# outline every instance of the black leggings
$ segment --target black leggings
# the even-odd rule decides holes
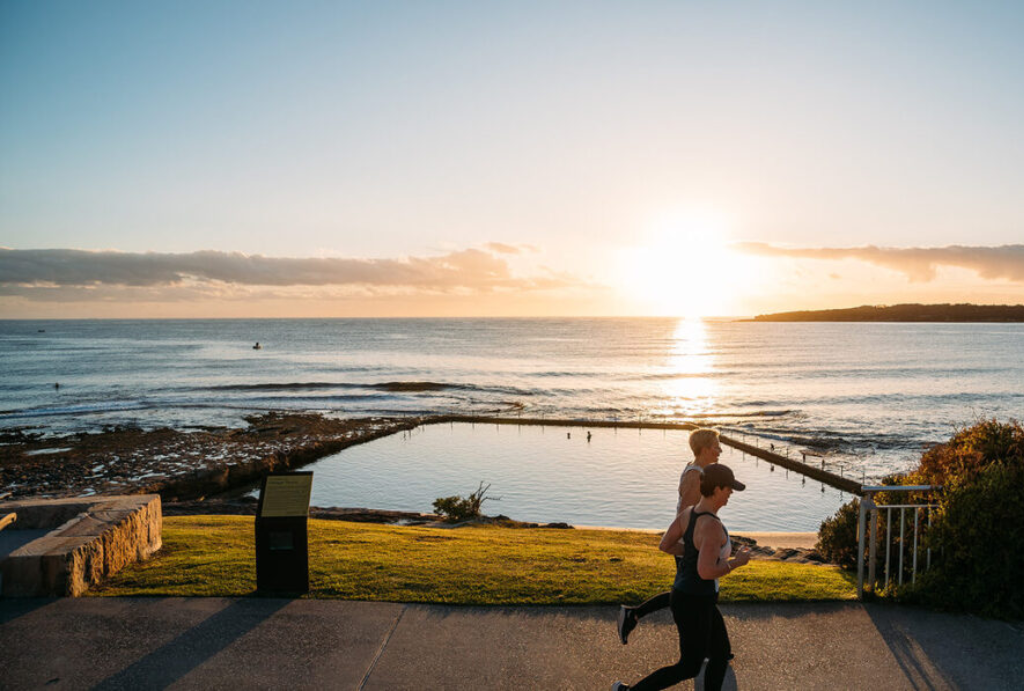
[[[675,664],[657,670],[630,688],[634,691],[649,691],[668,688],[684,680],[696,677],[700,672],[704,659],[708,659],[704,687],[705,691],[717,691],[721,688],[727,667],[730,644],[723,619],[717,607],[717,593],[710,595],[689,595],[673,590],[671,596],[671,611],[678,630],[680,647],[680,660]]]
[[[671,591],[666,591],[647,600],[640,605],[633,609],[634,615],[639,619],[644,617],[656,611],[670,607],[671,595]]]

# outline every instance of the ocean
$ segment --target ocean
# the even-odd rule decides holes
[[[807,447],[827,453],[828,463],[871,479],[912,465],[925,446],[947,439],[956,427],[981,418],[1024,418],[1024,324],[773,323],[657,318],[533,318],[529,319],[401,319],[0,321],[0,430],[24,428],[53,434],[95,430],[114,425],[189,428],[242,425],[245,414],[274,410],[313,411],[335,416],[412,416],[452,413],[547,419],[697,422],[796,452]]]

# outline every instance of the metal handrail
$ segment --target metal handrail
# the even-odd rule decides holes
[[[857,562],[858,578],[857,593],[858,599],[862,599],[864,592],[864,557],[866,536],[867,514],[871,512],[871,528],[869,552],[868,583],[873,593],[876,580],[875,576],[877,550],[878,512],[884,508],[887,514],[886,537],[885,582],[889,584],[890,574],[892,535],[892,511],[899,508],[899,584],[903,585],[904,573],[904,545],[906,541],[905,511],[911,508],[914,512],[914,526],[912,564],[912,582],[916,582],[918,566],[918,542],[920,530],[920,509],[928,510],[928,528],[932,523],[932,510],[939,505],[933,503],[913,504],[876,505],[873,498],[874,494],[881,492],[932,492],[941,489],[941,485],[911,485],[907,486],[865,485],[860,489],[862,494],[858,522],[858,547]],[[925,570],[931,567],[931,546],[927,551]]]

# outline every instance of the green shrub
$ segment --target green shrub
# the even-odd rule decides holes
[[[445,517],[447,522],[460,522],[480,517],[482,502],[489,500],[495,500],[499,498],[485,497],[490,485],[485,486],[482,481],[477,490],[465,497],[458,495],[437,498],[433,503],[435,512]]]
[[[906,476],[892,475],[883,479],[881,485],[939,485],[942,489],[936,494],[880,492],[873,497],[877,504],[936,503],[929,528],[923,525],[917,553],[919,570],[916,582],[910,582],[913,557],[913,531],[909,529],[903,546],[899,537],[899,513],[893,513],[892,536],[888,535],[884,512],[879,517],[876,574],[881,578],[887,541],[892,555],[904,553],[904,584],[900,587],[898,559],[893,557],[890,566],[892,582],[878,592],[886,598],[917,602],[942,609],[965,610],[990,616],[1024,618],[1024,589],[1020,585],[1024,568],[1024,429],[1018,421],[985,420],[957,430],[948,442],[934,447],[923,453],[918,467]],[[847,569],[856,568],[859,501],[854,499],[821,524],[817,549],[825,558]],[[922,570],[927,550],[931,549],[931,569]]]
[[[833,516],[826,519],[821,523],[815,548],[818,553],[828,561],[847,569],[856,568],[857,560],[858,539],[857,534],[859,515],[860,501],[856,498],[842,506]]]
[[[858,533],[860,500],[855,498],[841,507],[834,515],[821,522],[815,550],[828,561],[848,570],[857,569]],[[876,540],[878,545],[884,545],[886,533],[886,525],[880,520],[877,527]],[[870,545],[870,513],[869,515],[864,550],[865,560],[869,559]],[[876,552],[876,569],[881,569],[884,564],[884,549]]]
[[[1024,588],[1021,584],[1024,571],[1024,462],[1019,458],[991,463],[981,471],[972,472],[969,480],[958,478],[953,480],[940,501],[928,539],[938,557],[930,570],[920,576],[916,585],[908,594],[910,599],[944,609],[965,610],[1002,618],[1024,618]]]

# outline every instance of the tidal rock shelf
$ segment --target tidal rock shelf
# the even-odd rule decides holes
[[[27,497],[54,498],[147,493],[158,494],[166,500],[189,500],[219,493],[254,482],[268,472],[297,468],[347,447],[414,427],[423,421],[409,418],[334,419],[312,414],[268,414],[247,418],[248,426],[241,429],[217,428],[193,431],[166,429],[147,430],[119,428],[102,432],[44,439],[27,434],[11,435],[0,448],[0,498],[9,500]]]

